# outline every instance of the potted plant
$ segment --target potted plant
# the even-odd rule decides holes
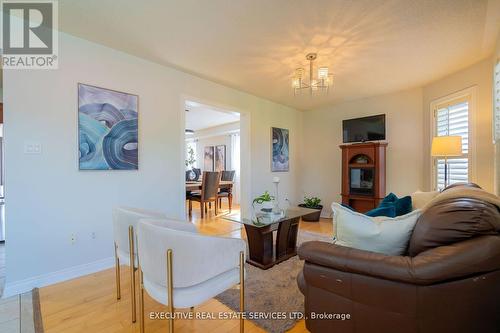
[[[298,205],[301,207],[312,209],[316,210],[316,212],[303,216],[301,220],[311,222],[315,222],[319,221],[321,213],[323,206],[320,204],[322,200],[316,197],[310,197],[304,196],[304,203]]]
[[[252,205],[255,211],[256,208],[254,204],[258,204],[262,206],[261,211],[268,213],[272,212],[273,206],[274,196],[271,196],[268,191],[265,191],[264,194],[254,199]]]
[[[197,181],[200,175],[197,172],[194,167],[196,161],[195,154],[193,147],[188,147],[187,150],[187,155],[185,160],[186,172],[186,180],[191,181]]]
[[[193,147],[188,147],[187,152],[187,156],[185,161],[185,165],[188,170],[194,167],[195,161],[196,163],[195,153]]]

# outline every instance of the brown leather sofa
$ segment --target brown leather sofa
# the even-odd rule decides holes
[[[499,207],[481,200],[469,198],[455,198],[433,205],[421,215],[413,232],[407,254],[403,256],[390,256],[316,241],[304,243],[298,250],[300,258],[305,260],[303,271],[298,275],[298,285],[305,297],[306,328],[312,332],[424,333],[500,332],[500,216]]]

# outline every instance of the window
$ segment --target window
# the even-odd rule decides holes
[[[500,141],[500,59],[499,59],[496,64],[494,71],[494,138],[495,142],[496,142]]]
[[[197,162],[196,157],[197,156],[196,143],[194,140],[188,140],[190,141],[186,141],[186,156],[185,165],[187,170],[198,167],[197,166]]]
[[[473,90],[470,89],[466,91],[432,103],[431,107],[433,114],[433,127],[432,136],[462,136],[462,156],[454,158],[448,158],[448,184],[452,184],[458,182],[466,182],[471,180],[471,129]],[[445,160],[442,158],[433,158],[432,163],[432,185],[434,189],[440,190],[444,188],[445,170]]]

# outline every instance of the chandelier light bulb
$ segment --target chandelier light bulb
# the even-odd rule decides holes
[[[320,67],[318,70],[318,78],[321,80],[327,80],[328,78],[328,67]]]
[[[304,72],[304,68],[297,68],[295,71],[295,78],[298,79],[302,79],[303,77]]]

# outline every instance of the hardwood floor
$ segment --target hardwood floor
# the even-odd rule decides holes
[[[117,302],[115,292],[115,274],[114,269],[110,269],[76,279],[42,288],[40,292],[42,316],[46,333],[75,333],[79,332],[106,333],[112,333],[139,332],[139,324],[131,324],[130,313],[129,271],[127,267],[122,267],[121,271],[122,291],[121,300]],[[190,219],[197,227],[200,232],[206,234],[245,238],[245,232],[238,223],[230,222],[221,218],[227,213],[227,207],[223,207],[219,216],[214,216],[213,210],[202,220],[199,214],[199,208],[195,206],[193,210],[193,215]],[[175,332],[239,332],[239,320],[232,320],[180,319],[175,321]],[[152,320],[147,318],[150,312],[159,311],[166,311],[166,307],[152,300],[145,292],[146,333],[168,332],[168,322],[164,320]],[[319,223],[301,222],[300,229],[319,233],[332,234],[332,224],[330,219],[322,219]],[[212,299],[194,309],[198,313],[212,313],[216,315],[220,312],[232,312],[232,310],[216,300]],[[245,333],[266,332],[250,321],[245,321]],[[304,321],[301,321],[288,332],[307,332]],[[179,311],[190,311],[187,309],[175,309]],[[238,211],[237,206],[232,212]]]

